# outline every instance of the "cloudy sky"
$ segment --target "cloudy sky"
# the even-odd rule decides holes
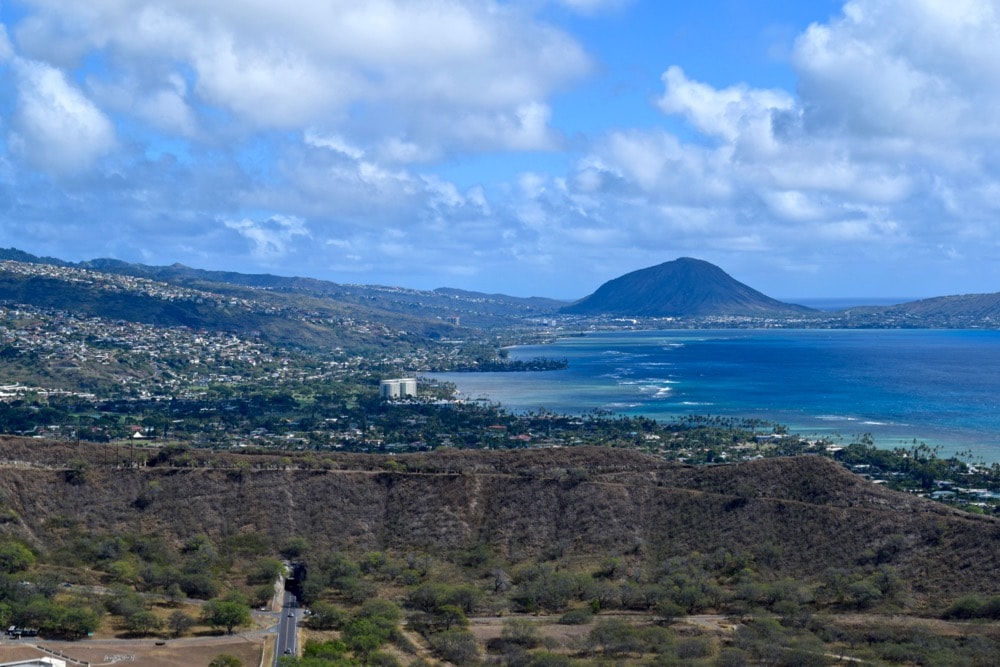
[[[777,298],[923,296],[1000,290],[1000,0],[699,0],[294,0],[0,0],[0,245],[75,261],[96,257],[429,289],[444,286],[525,296],[580,297],[620,274],[686,255],[714,262],[742,281]]]

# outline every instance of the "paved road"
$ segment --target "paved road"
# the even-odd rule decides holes
[[[297,640],[297,628],[301,615],[301,610],[298,606],[296,596],[285,590],[282,597],[282,606],[277,629],[277,637],[275,651],[274,665],[277,666],[279,658],[284,655],[298,653]]]

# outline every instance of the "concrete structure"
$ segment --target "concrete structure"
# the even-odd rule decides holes
[[[417,390],[417,382],[415,378],[402,378],[394,379],[382,380],[380,384],[380,396],[385,399],[391,399],[404,398],[410,396],[416,396]]]

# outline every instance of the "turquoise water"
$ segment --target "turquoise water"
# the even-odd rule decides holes
[[[940,446],[942,455],[971,450],[977,459],[1000,462],[1000,331],[862,330],[730,330],[603,333],[562,339],[547,345],[514,347],[509,352],[514,360],[541,356],[568,359],[567,370],[525,373],[457,373],[433,375],[456,384],[461,394],[469,398],[485,397],[518,412],[543,408],[557,413],[580,414],[596,409],[662,419],[691,414],[752,417],[779,422],[798,432],[848,440],[868,432],[880,446],[910,445],[915,440]]]

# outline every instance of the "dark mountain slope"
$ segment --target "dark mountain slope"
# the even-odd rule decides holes
[[[16,272],[0,271],[0,301],[71,313],[80,317],[95,317],[141,323],[159,327],[182,327],[261,338],[267,342],[307,348],[327,348],[339,345],[387,345],[396,340],[358,332],[339,324],[345,319],[378,321],[423,336],[439,337],[454,328],[438,320],[377,312],[370,308],[346,306],[331,300],[256,291],[240,287],[211,291],[201,284],[197,293],[170,294],[169,290],[151,291],[148,284],[137,290],[102,278],[110,274],[92,273],[85,280],[69,275],[28,275]]]
[[[99,450],[9,439],[0,440],[0,460],[21,465],[0,464],[0,498],[19,519],[0,524],[0,531],[27,539],[39,548],[56,548],[75,531],[94,533],[141,531],[180,541],[200,532],[216,539],[239,532],[261,532],[279,544],[298,534],[320,549],[337,548],[359,553],[384,549],[456,554],[483,542],[503,558],[517,559],[558,550],[567,558],[588,562],[613,554],[629,553],[651,563],[696,552],[756,553],[766,544],[777,561],[770,566],[784,577],[816,577],[829,568],[860,567],[875,561],[893,566],[918,595],[1000,592],[999,522],[877,487],[821,457],[765,460],[750,464],[700,468],[673,465],[630,451],[589,448],[512,452],[460,452],[392,457],[394,471],[387,471],[388,459],[372,456],[330,455],[333,469],[304,468],[308,460],[292,454],[291,468],[276,455],[247,456],[188,452],[171,468],[171,457],[160,457],[157,465],[133,470],[102,470]],[[62,470],[40,467],[70,458],[90,457],[93,467],[85,484],[70,484]]]
[[[944,296],[925,299],[884,307],[867,307],[850,310],[877,313],[885,317],[944,318],[965,317],[980,320],[1000,321],[1000,293]]]
[[[245,297],[253,291],[259,299],[262,291],[287,299],[297,297],[318,300],[328,308],[335,307],[355,318],[381,321],[387,325],[418,331],[427,320],[459,317],[464,326],[479,327],[503,327],[527,317],[553,315],[564,302],[539,297],[523,298],[497,294],[486,294],[446,288],[430,291],[375,285],[342,284],[306,277],[287,277],[268,274],[246,274],[235,272],[197,269],[177,263],[167,266],[152,266],[105,258],[72,263],[52,258],[42,258],[13,248],[0,250],[0,259],[82,269],[122,276],[141,278],[192,289],[199,289]]]
[[[562,313],[584,315],[606,315],[643,317],[782,316],[811,313],[812,309],[775,300],[735,280],[719,268],[705,261],[688,258],[680,259],[630,273],[605,283],[591,295],[562,309]]]

